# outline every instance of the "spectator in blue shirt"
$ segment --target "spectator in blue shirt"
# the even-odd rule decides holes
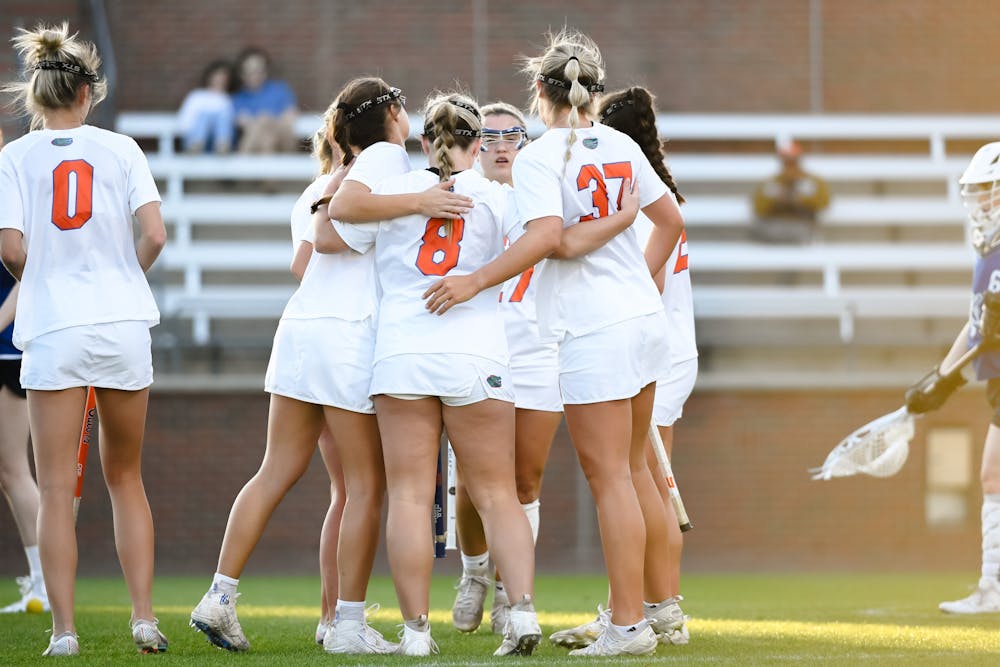
[[[250,47],[241,52],[237,62],[237,73],[240,79],[240,87],[233,97],[237,127],[240,131],[239,151],[245,153],[268,153],[294,151],[299,146],[294,130],[294,124],[297,113],[296,97],[285,81],[269,78],[271,63],[268,54],[260,48]]]

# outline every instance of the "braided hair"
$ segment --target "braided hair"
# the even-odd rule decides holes
[[[640,147],[653,169],[674,195],[679,205],[686,201],[678,191],[676,184],[665,163],[666,143],[660,141],[656,123],[655,98],[648,90],[640,86],[634,86],[627,89],[606,95],[601,101],[598,109],[602,123],[624,133],[633,139]]]

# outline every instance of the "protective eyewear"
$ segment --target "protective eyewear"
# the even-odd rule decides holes
[[[507,144],[507,147],[515,150],[519,150],[526,144],[527,140],[526,130],[522,127],[517,126],[502,130],[497,130],[485,128],[482,129],[482,138],[481,151],[486,152],[491,150],[503,143]]]

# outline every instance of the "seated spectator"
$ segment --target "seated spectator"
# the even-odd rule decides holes
[[[814,239],[817,225],[817,214],[829,205],[829,188],[823,180],[803,170],[800,164],[802,149],[798,143],[791,142],[779,148],[778,152],[782,165],[779,173],[759,186],[754,195],[754,222],[751,232],[753,238],[762,242],[777,243],[808,243]]]
[[[294,123],[297,112],[295,94],[285,82],[269,77],[271,63],[268,54],[259,48],[252,47],[243,51],[238,59],[237,73],[240,78],[240,87],[233,97],[237,126],[240,131],[239,151],[245,153],[270,153],[296,150],[298,143],[294,130]]]
[[[232,151],[235,129],[234,125],[235,117],[233,103],[229,95],[232,81],[232,69],[230,63],[222,60],[216,60],[208,65],[202,73],[199,87],[190,91],[185,98],[178,113],[178,123],[182,137],[183,150],[189,153],[213,152],[223,154]]]

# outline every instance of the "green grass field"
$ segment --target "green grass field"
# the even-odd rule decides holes
[[[974,578],[968,574],[687,575],[683,585],[692,640],[687,647],[660,647],[655,657],[581,661],[585,664],[656,664],[660,663],[764,665],[769,664],[827,664],[1000,665],[1000,614],[968,618],[947,616],[937,611],[937,601],[963,596]],[[171,640],[167,655],[141,656],[134,652],[128,627],[129,607],[124,585],[119,579],[81,579],[77,594],[77,621],[82,653],[72,664],[97,665],[161,662],[172,665],[235,664],[379,664],[474,665],[510,661],[548,665],[581,663],[545,640],[532,658],[499,659],[490,655],[500,641],[483,628],[471,635],[461,635],[449,625],[453,580],[437,577],[432,592],[430,621],[442,654],[426,659],[384,657],[330,657],[311,641],[319,611],[317,578],[247,576],[241,585],[240,618],[252,646],[249,654],[236,655],[217,650],[187,625],[188,614],[203,592],[209,578],[159,577],[154,594],[161,628]],[[594,576],[542,576],[536,583],[537,606],[544,633],[589,620],[606,592],[605,579]],[[0,615],[0,665],[35,664],[48,641],[49,615]],[[369,588],[369,601],[383,603],[370,624],[394,639],[400,619],[390,579],[377,576]],[[17,597],[13,583],[0,587],[0,602]]]

